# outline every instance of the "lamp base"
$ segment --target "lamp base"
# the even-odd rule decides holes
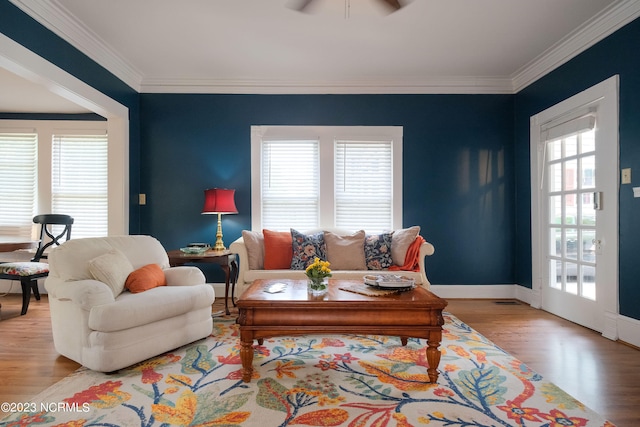
[[[216,241],[214,246],[212,249],[215,251],[222,251],[226,250],[222,237],[223,237],[222,230],[221,219],[221,215],[222,214],[218,213],[218,220],[217,224]]]
[[[221,238],[217,238],[216,242],[212,249],[214,251],[222,251],[226,250],[226,249],[223,242]]]

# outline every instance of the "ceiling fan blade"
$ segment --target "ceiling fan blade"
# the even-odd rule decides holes
[[[302,12],[314,1],[312,0],[290,0],[288,6],[289,8]]]
[[[393,9],[394,11],[398,10],[403,7],[402,6],[399,1],[400,0],[380,0],[384,3],[389,7]]]

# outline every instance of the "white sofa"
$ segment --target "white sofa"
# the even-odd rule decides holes
[[[304,270],[284,269],[265,269],[260,262],[260,258],[264,259],[264,237],[262,232],[248,231],[244,230],[242,235],[230,245],[229,250],[239,256],[239,269],[237,282],[239,287],[236,297],[240,295],[255,279],[302,279],[306,278]],[[397,233],[397,240],[400,240],[400,233],[404,233],[404,237],[411,236],[412,240],[418,238],[421,242],[417,256],[417,264],[418,268],[414,271],[402,270],[390,271],[386,269],[381,270],[359,269],[347,269],[343,270],[332,268],[332,279],[362,279],[365,275],[374,274],[400,274],[414,279],[415,283],[429,288],[430,283],[426,276],[425,263],[425,257],[432,255],[435,251],[434,246],[419,236],[420,228],[415,226],[410,228],[391,232],[392,235]],[[353,235],[346,230],[324,230],[342,236],[348,236]],[[321,232],[321,229],[305,232],[309,234]],[[404,252],[400,249],[398,257],[402,258]],[[248,245],[245,241],[245,237],[252,242]],[[252,248],[253,253],[250,254],[248,246]],[[396,265],[402,265],[400,261],[396,260]]]
[[[196,266],[170,267],[166,251],[158,240],[149,236],[133,235],[98,238],[73,239],[52,250],[49,256],[50,272],[44,284],[48,294],[55,348],[61,354],[93,370],[110,373],[210,335],[213,327],[211,308],[215,295],[212,287],[208,285],[202,272]],[[156,264],[166,280],[166,286],[160,286],[137,293],[112,289],[111,280],[100,281],[96,279],[95,260],[109,260],[110,254],[124,255],[133,269],[137,270],[144,266]],[[107,272],[110,279],[122,273],[115,262],[103,262],[103,266],[115,269]],[[121,281],[129,277],[127,271]]]

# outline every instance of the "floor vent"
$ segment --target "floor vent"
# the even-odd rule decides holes
[[[520,303],[516,301],[510,300],[507,300],[503,301],[495,301],[495,304],[502,305],[519,305]]]

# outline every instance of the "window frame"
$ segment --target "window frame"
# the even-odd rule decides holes
[[[46,120],[0,120],[0,133],[19,133],[36,134],[37,154],[36,187],[37,185],[36,213],[52,213],[52,180],[53,136],[60,135],[108,134],[108,121]],[[112,149],[111,144],[111,138],[108,138],[108,154],[107,163],[109,168],[108,173],[108,197],[110,202],[113,196],[117,196],[113,191],[113,175],[116,171],[109,167]],[[114,212],[109,208],[107,229],[112,229],[112,224]],[[32,236],[38,231],[32,227]],[[116,223],[123,222],[116,219]]]
[[[403,193],[402,166],[403,126],[281,126],[253,125],[251,129],[251,214],[252,230],[260,231],[264,228],[262,222],[262,192],[261,188],[262,166],[262,139],[277,140],[318,140],[320,148],[319,158],[320,166],[320,208],[318,229],[336,229],[335,220],[334,185],[335,173],[334,167],[335,155],[335,142],[342,140],[383,141],[391,141],[392,149],[392,221],[392,229],[402,229],[403,205],[402,197]],[[389,230],[366,230],[372,232]]]

